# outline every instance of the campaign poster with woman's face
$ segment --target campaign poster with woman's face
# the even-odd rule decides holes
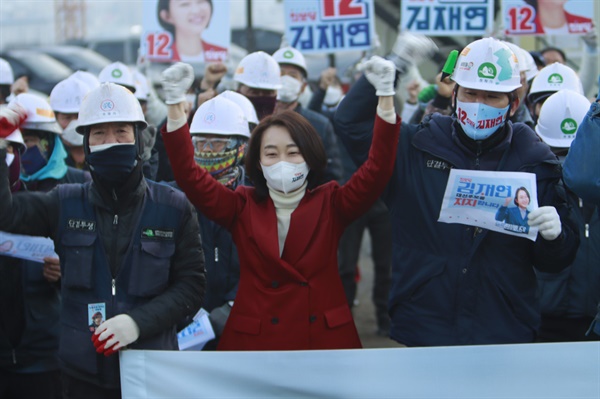
[[[594,1],[588,0],[503,0],[503,12],[506,35],[546,35],[551,36],[574,35],[582,35],[594,31],[594,23],[591,17],[594,13]]]
[[[141,55],[151,62],[174,62],[199,63],[222,62],[226,60],[231,39],[229,10],[230,6],[229,0],[144,0],[143,21],[144,31],[141,42]]]

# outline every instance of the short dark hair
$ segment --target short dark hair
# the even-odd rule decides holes
[[[159,23],[164,29],[172,34],[173,38],[175,38],[175,29],[173,25],[167,22],[162,19],[160,14],[162,10],[170,12],[170,0],[159,0],[157,4],[157,18]],[[211,19],[212,17],[213,7],[212,0],[206,0],[209,4],[211,8]],[[207,25],[207,28],[210,23],[210,19]]]
[[[529,200],[531,199],[530,195],[528,191],[525,187],[522,186],[518,188],[515,193],[514,199],[513,201],[516,206],[518,206],[517,199],[519,191],[524,191],[529,199]]]
[[[551,51],[555,51],[559,53],[565,62],[567,62],[567,58],[566,53],[562,50],[556,47],[546,47],[540,51],[540,52],[543,57],[545,53]]]
[[[266,130],[273,126],[279,126],[285,128],[289,133],[292,139],[297,146],[306,163],[310,170],[307,179],[308,184],[306,188],[315,188],[320,182],[321,177],[327,165],[327,157],[323,143],[320,137],[314,128],[306,118],[294,111],[288,110],[277,114],[265,117],[253,131],[248,145],[248,149],[245,158],[245,163],[246,173],[248,177],[254,185],[258,199],[265,199],[268,195],[268,189],[264,176],[260,167],[260,160],[262,139]]]

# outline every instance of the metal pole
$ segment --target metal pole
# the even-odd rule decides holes
[[[256,48],[255,37],[253,29],[252,6],[252,0],[246,0],[247,6],[247,49],[248,53],[254,52]]]

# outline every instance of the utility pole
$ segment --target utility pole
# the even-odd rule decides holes
[[[256,48],[256,44],[254,32],[253,28],[252,7],[252,0],[246,0],[247,8],[247,29],[246,27],[247,35],[247,49],[248,53],[254,52]]]
[[[86,32],[85,10],[86,8],[85,0],[55,0],[55,35],[57,43],[62,43],[71,39],[84,39]]]

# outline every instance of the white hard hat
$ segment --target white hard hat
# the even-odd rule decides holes
[[[305,77],[307,77],[307,68],[305,59],[302,53],[293,47],[287,46],[279,49],[273,54],[273,58],[280,64],[287,64],[295,66],[301,69]]]
[[[497,92],[511,92],[520,87],[521,87],[519,66],[516,55],[504,44],[497,39],[489,38],[485,38],[473,42],[467,45],[462,51],[459,56],[453,73],[452,78],[458,85],[467,88]]]
[[[89,86],[90,90],[95,88],[99,86],[100,82],[98,78],[93,74],[89,72],[85,71],[77,70],[79,71],[74,72],[70,77],[76,78],[85,83]]]
[[[227,90],[218,95],[222,97],[234,102],[243,110],[246,118],[249,123],[259,124],[259,122],[257,114],[253,104],[247,97],[239,93],[229,90]]]
[[[234,75],[234,80],[247,86],[253,88],[269,90],[276,90],[281,88],[280,73],[280,67],[273,57],[263,51],[258,51],[247,55],[240,61]]]
[[[12,68],[8,62],[2,58],[0,58],[0,84],[5,85],[12,85],[14,82],[14,76]]]
[[[21,93],[14,98],[9,104],[17,104],[24,108],[27,112],[27,117],[24,123],[19,127],[23,130],[40,130],[58,134],[62,134],[62,129],[56,121],[55,115],[49,103],[45,99],[40,96],[28,93]]]
[[[5,138],[5,140],[22,146],[22,149],[25,149],[26,147],[21,131],[19,129],[15,129],[12,133]]]
[[[78,113],[81,102],[85,96],[91,89],[86,83],[72,76],[59,82],[52,90],[50,96],[50,106],[55,112],[68,113]]]
[[[532,83],[528,98],[530,102],[536,102],[536,100],[547,97],[552,93],[561,90],[568,89],[583,95],[584,92],[581,81],[573,69],[561,63],[556,62],[543,68],[534,79]]]
[[[207,101],[200,106],[194,115],[190,128],[190,133],[193,134],[239,135],[250,138],[248,122],[243,111],[236,103],[221,96],[217,96],[212,99]]]
[[[110,82],[118,84],[130,88],[133,92],[135,89],[135,80],[133,74],[128,66],[120,62],[115,62],[108,65],[100,72],[98,76],[100,83]]]
[[[147,125],[139,102],[131,92],[123,86],[113,83],[108,82],[101,84],[98,88],[91,90],[81,103],[78,120],[77,132],[81,134],[85,133],[85,128],[96,124],[112,122],[128,122],[137,124],[140,130],[146,129]]]
[[[590,106],[590,101],[584,96],[571,90],[561,90],[551,95],[544,103],[541,108],[540,113],[535,130],[542,140],[551,147],[569,148],[576,135],[577,128],[583,120]]]
[[[527,69],[526,61],[524,57],[523,50],[518,46],[516,44],[505,41],[500,41],[504,44],[514,53],[517,58],[519,67],[519,71],[522,72],[526,71]]]
[[[66,142],[72,146],[78,147],[84,145],[84,140],[82,135],[77,133],[76,129],[78,125],[78,120],[72,120],[67,126],[64,130],[61,139]]]
[[[526,71],[526,77],[527,81],[529,81],[533,79],[537,75],[539,71],[532,55],[528,51],[524,51],[524,54],[528,68]]]
[[[136,89],[134,95],[138,100],[147,101],[149,97],[149,89],[148,80],[145,75],[138,71],[134,70],[135,87]]]

